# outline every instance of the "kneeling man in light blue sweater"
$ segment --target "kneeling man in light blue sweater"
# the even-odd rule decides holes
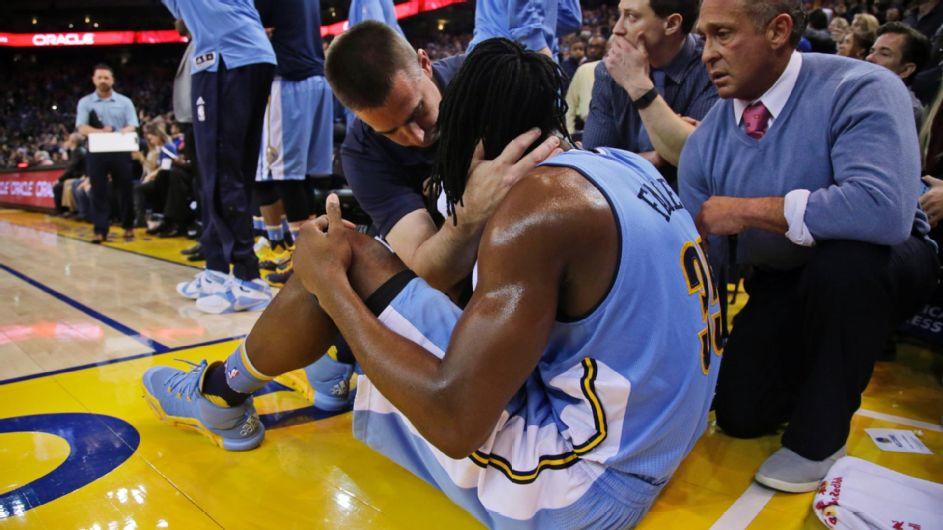
[[[844,454],[852,417],[871,376],[875,358],[897,324],[915,311],[936,285],[938,264],[926,217],[917,205],[921,189],[918,141],[907,88],[893,73],[869,63],[833,56],[795,52],[802,30],[799,0],[704,0],[697,30],[706,37],[702,59],[721,99],[687,141],[679,165],[680,199],[696,219],[715,268],[737,266],[744,272],[749,301],[736,319],[723,357],[715,401],[717,424],[732,437],[755,437],[774,433],[787,423],[780,449],[766,460],[755,476],[759,483],[787,492],[813,491],[834,461]]]

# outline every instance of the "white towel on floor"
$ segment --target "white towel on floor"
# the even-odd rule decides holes
[[[845,456],[836,462],[820,485],[813,501],[813,510],[821,521],[830,528],[854,530],[881,529],[894,530],[943,530],[943,485],[902,474],[858,458]]]

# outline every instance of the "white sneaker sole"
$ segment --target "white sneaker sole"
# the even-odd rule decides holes
[[[221,301],[217,302],[213,300],[209,300],[210,297],[202,297],[196,300],[196,308],[205,313],[212,314],[226,314],[240,312],[248,312],[264,310],[271,301],[271,298],[263,299],[248,305],[243,306],[239,306],[227,301]]]
[[[793,483],[780,480],[757,473],[754,478],[758,483],[772,489],[783,492],[790,493],[805,493],[815,491],[821,482],[821,480],[817,480],[813,482]]]

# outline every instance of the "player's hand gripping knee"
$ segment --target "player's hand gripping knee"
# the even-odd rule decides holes
[[[348,237],[353,232],[342,218],[339,200],[335,194],[330,194],[326,202],[327,214],[303,224],[293,257],[294,270],[301,280],[306,290],[320,297],[337,282],[345,278],[351,262],[352,252]]]

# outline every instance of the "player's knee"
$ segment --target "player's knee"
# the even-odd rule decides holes
[[[352,264],[349,273],[349,278],[354,289],[360,296],[366,298],[396,274],[407,269],[402,261],[386,247],[374,239],[366,235],[351,231],[348,236],[352,252]]]

